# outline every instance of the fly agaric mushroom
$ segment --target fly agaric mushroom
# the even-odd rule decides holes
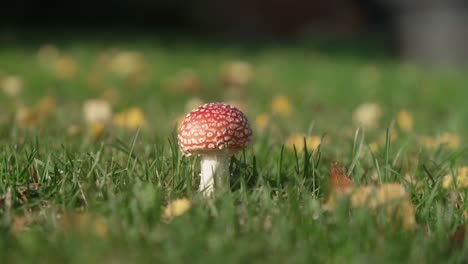
[[[215,186],[218,191],[224,184],[224,182],[229,183],[229,158],[240,150],[246,148],[251,139],[252,131],[246,116],[237,108],[228,104],[222,103],[209,103],[200,106],[187,114],[179,130],[178,137],[178,143],[182,152],[186,156],[197,155],[201,156],[201,179],[199,189],[205,196],[211,196]]]

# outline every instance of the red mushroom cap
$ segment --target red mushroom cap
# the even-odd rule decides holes
[[[252,133],[247,117],[238,109],[231,105],[223,103],[209,103],[200,106],[187,114],[179,130],[178,137],[178,143],[184,155],[189,156],[196,154],[213,154],[228,153],[232,154],[246,147],[250,141]]]

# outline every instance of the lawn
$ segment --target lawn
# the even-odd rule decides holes
[[[466,70],[435,69],[401,62],[376,50],[343,50],[303,44],[230,45],[145,39],[124,42],[70,41],[2,44],[0,48],[0,142],[0,263],[365,263],[461,263],[468,258],[468,243],[462,243],[463,236],[452,236],[468,220],[467,190],[468,172],[461,169],[468,165],[468,95]],[[231,160],[231,189],[219,193],[212,200],[198,193],[199,157],[184,157],[179,150],[176,137],[177,127],[184,115],[200,103],[225,100],[246,112],[254,133],[251,146]],[[338,200],[332,210],[327,205],[335,191],[328,181],[332,162],[358,186],[377,186],[394,181],[402,185],[414,209],[415,224],[407,228],[396,215],[386,213],[386,208],[366,206],[354,207],[346,198]]]

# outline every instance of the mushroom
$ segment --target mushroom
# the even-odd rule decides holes
[[[178,143],[182,152],[186,156],[198,155],[201,156],[201,177],[199,189],[205,196],[211,196],[214,191],[214,187],[218,192],[224,186],[229,186],[229,158],[237,152],[247,147],[253,134],[247,118],[240,110],[233,106],[225,103],[208,103],[200,106],[186,115],[178,133]]]

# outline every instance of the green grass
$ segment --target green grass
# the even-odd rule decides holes
[[[59,46],[61,53],[71,56],[78,65],[77,76],[71,80],[59,80],[35,58],[38,46],[3,46],[0,50],[0,69],[3,75],[19,75],[23,81],[23,93],[15,99],[0,94],[0,263],[333,263],[462,263],[468,256],[468,245],[458,249],[450,244],[449,237],[459,225],[467,222],[462,213],[467,211],[467,190],[448,190],[441,187],[442,177],[459,167],[468,165],[468,109],[466,105],[468,76],[465,71],[457,72],[400,64],[388,58],[325,52],[302,46],[274,46],[258,47],[214,46],[188,43],[171,46],[149,40],[126,43],[70,43]],[[248,108],[247,114],[253,124],[258,113],[269,112],[273,95],[285,95],[291,100],[293,115],[287,118],[272,114],[269,129],[263,132],[255,130],[252,146],[232,160],[232,191],[225,191],[213,200],[204,199],[197,191],[198,158],[185,158],[180,154],[175,137],[175,118],[186,112],[185,102],[195,96],[206,102],[226,100],[219,78],[220,67],[224,62],[239,59],[252,63],[254,76],[241,98]],[[346,203],[340,204],[334,213],[324,211],[323,206],[329,194],[327,176],[331,161],[337,161],[357,184],[374,184],[378,182],[401,182],[410,194],[415,210],[417,226],[412,232],[402,229],[395,220],[364,209],[350,210]],[[89,135],[81,115],[81,105],[86,99],[100,97],[107,89],[115,89],[120,97],[113,105],[114,113],[133,105],[144,110],[147,126],[138,131],[108,126],[98,140]],[[144,56],[145,68],[143,81],[133,84],[96,66],[96,59],[111,48],[140,51]],[[17,105],[29,106],[45,95],[56,98],[57,106],[52,113],[29,129],[21,128],[14,118]],[[383,115],[376,130],[363,130],[352,124],[352,112],[360,103],[377,102],[383,108]],[[184,68],[191,68],[201,77],[201,90],[192,94],[172,90],[166,80]],[[296,152],[283,147],[286,138],[294,132],[328,137],[320,149]],[[460,147],[453,149],[443,146],[428,149],[417,142],[418,135],[436,136],[444,132],[454,133],[461,138]],[[160,217],[168,201],[186,196],[193,204],[189,211],[169,222]],[[408,134],[400,131],[395,139],[390,140],[389,127],[394,127],[396,112],[405,109],[414,114],[414,130]],[[84,131],[76,136],[65,132],[71,124],[81,127]],[[369,152],[369,144],[384,138],[376,152]],[[97,74],[100,82],[92,85],[87,81],[91,73]],[[403,177],[409,174],[417,184],[410,183]],[[108,232],[100,233],[104,225]]]

